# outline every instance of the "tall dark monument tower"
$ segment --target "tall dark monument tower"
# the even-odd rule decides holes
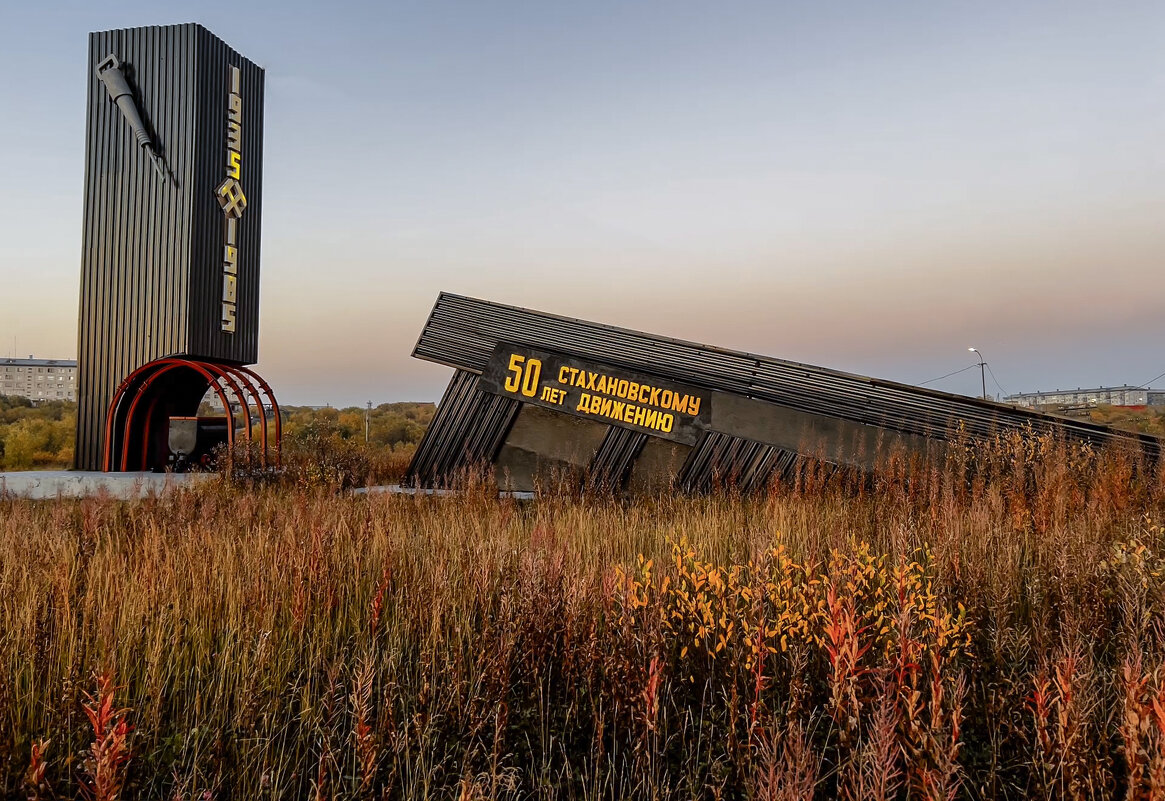
[[[193,415],[208,387],[220,388],[232,406],[264,405],[258,392],[267,386],[244,366],[257,360],[262,199],[264,71],[199,24],[181,24],[90,33],[79,339],[79,404],[75,464],[78,469],[146,469],[164,463],[166,432],[170,416]]]

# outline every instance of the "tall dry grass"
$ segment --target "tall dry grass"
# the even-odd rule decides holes
[[[214,485],[137,502],[0,500],[0,790],[10,797],[235,798],[1161,798],[1165,792],[1165,538],[1157,522],[1165,493],[1153,474],[1128,456],[1017,438],[959,454],[940,470],[891,463],[873,479],[811,472],[760,497],[641,498],[628,502],[563,492],[525,505],[472,490],[456,498],[337,495],[329,485]]]

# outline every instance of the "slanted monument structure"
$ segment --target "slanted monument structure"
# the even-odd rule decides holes
[[[469,467],[488,463],[501,489],[532,490],[545,478],[570,472],[593,484],[634,491],[671,487],[698,492],[725,481],[747,492],[794,470],[804,459],[868,470],[892,454],[941,459],[952,439],[983,439],[1018,428],[1096,444],[1124,443],[1156,459],[1161,445],[1156,438],[982,400],[465,297],[442,292],[419,338],[412,356],[454,367],[455,372],[410,466],[406,481],[419,487],[448,485]]]
[[[246,366],[257,361],[262,201],[264,71],[199,24],[183,24],[104,31],[90,34],[78,360],[78,422],[74,467],[85,470],[137,470],[161,468],[171,456],[168,439],[171,418],[193,418],[207,389],[214,389],[228,411],[227,425],[219,427],[230,442],[239,431],[262,438],[262,458],[279,447],[278,405],[268,385]],[[268,431],[267,408],[276,412]]]

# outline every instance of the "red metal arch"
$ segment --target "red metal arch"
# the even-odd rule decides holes
[[[216,391],[230,418],[231,422],[228,428],[228,445],[233,447],[234,416],[224,392],[212,375],[202,364],[193,360],[177,358],[164,358],[144,365],[136,370],[127,377],[118,388],[107,412],[103,468],[106,472],[113,470],[112,461],[112,444],[116,435],[114,428],[115,416],[129,389],[140,377],[145,379],[138,385],[126,417],[123,434],[128,435],[132,430],[130,425],[136,406],[145,390],[159,375],[179,367],[188,367],[200,373]],[[123,438],[120,470],[127,470],[128,452],[128,436]]]
[[[281,439],[282,435],[281,422],[281,414],[277,400],[271,388],[263,378],[245,366],[237,365],[235,369],[253,379],[266,395],[271,406],[274,420],[275,436],[274,448],[276,457],[276,464],[281,466]],[[266,418],[264,413],[261,417],[264,433],[264,456],[266,453]]]
[[[188,367],[197,371],[205,377],[223,402],[231,422],[228,428],[228,446],[233,446],[234,436],[234,413],[218,382],[219,378],[226,379],[236,398],[243,404],[243,412],[247,418],[246,434],[249,441],[251,437],[249,418],[250,414],[246,399],[240,388],[219,365],[213,363],[179,359],[158,369],[148,376],[139,387],[127,413],[124,428],[120,470],[127,471],[128,464],[130,439],[134,429],[132,424],[137,406],[144,396],[145,391],[152,382],[165,373],[180,367]]]
[[[183,359],[163,358],[146,364],[136,369],[123,379],[115,391],[107,410],[104,434],[102,469],[107,472],[113,470],[113,444],[116,438],[115,423],[117,412],[130,389],[136,385],[143,377],[147,378],[162,365],[173,363],[182,363]]]
[[[256,407],[256,411],[259,416],[261,432],[262,449],[261,454],[261,461],[263,466],[267,466],[267,454],[268,436],[265,410],[257,387],[247,375],[234,366],[222,365],[220,367],[234,376],[245,387],[252,397]],[[248,413],[247,427],[248,437],[251,440],[251,419]]]
[[[134,422],[137,418],[137,408],[146,396],[149,386],[162,375],[172,370],[187,368],[199,373],[215,391],[229,416],[228,445],[234,444],[235,416],[223,385],[227,384],[242,406],[246,419],[246,435],[249,441],[253,436],[250,404],[254,404],[260,417],[263,465],[267,464],[268,435],[266,415],[260,390],[267,396],[275,416],[275,448],[278,461],[281,444],[281,422],[277,402],[270,388],[263,379],[245,367],[214,362],[177,357],[164,357],[137,368],[120,383],[107,410],[103,459],[103,470],[113,470],[113,448],[120,432],[122,442],[120,464],[122,470],[127,469],[129,461],[129,446],[135,430]],[[155,412],[159,397],[155,394],[150,400],[145,412],[146,432]],[[128,399],[129,405],[124,422],[118,427],[119,412]],[[148,458],[148,440],[143,432],[142,463]]]
[[[262,466],[267,467],[268,435],[266,413],[261,397],[256,390],[256,385],[266,396],[271,407],[274,421],[274,433],[275,437],[274,446],[276,465],[281,467],[281,451],[282,437],[281,414],[276,396],[266,381],[256,373],[243,365],[225,365],[218,365],[227,370],[233,371],[240,380],[246,384],[251,391],[256,404],[260,420],[262,444]]]

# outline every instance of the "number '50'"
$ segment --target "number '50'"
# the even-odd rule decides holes
[[[533,397],[537,391],[542,364],[540,360],[532,358],[528,360],[524,357],[513,353],[510,358],[508,370],[510,374],[506,378],[504,386],[507,392],[519,392],[526,397]]]

